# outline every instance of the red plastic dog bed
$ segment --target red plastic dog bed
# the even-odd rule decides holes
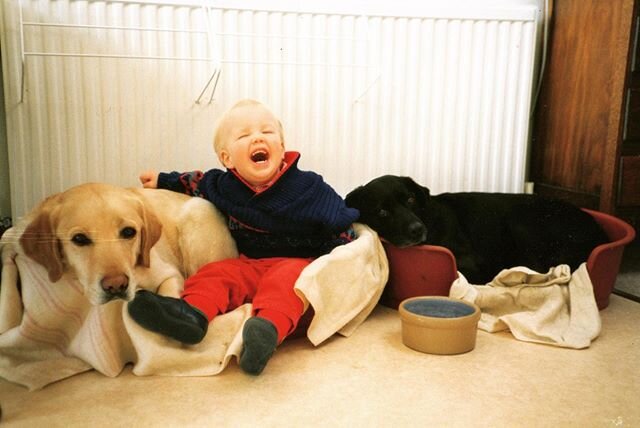
[[[389,279],[381,300],[383,305],[396,309],[403,300],[411,297],[436,295],[447,296],[452,283],[457,277],[457,269],[454,255],[449,249],[439,246],[427,245],[399,248],[385,242],[383,243],[389,262]],[[615,285],[615,280],[619,270],[625,246],[635,238],[635,231],[630,225],[618,218],[601,212],[584,209],[599,223],[612,241],[594,248],[587,261],[587,267],[593,286],[597,306],[601,310],[609,305],[609,297]]]

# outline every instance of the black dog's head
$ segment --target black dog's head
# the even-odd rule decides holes
[[[429,190],[417,184],[411,178],[388,175],[377,178],[351,191],[345,198],[347,206],[357,208],[360,212],[359,222],[367,225],[373,229],[383,238],[392,244],[401,247],[423,243],[426,239],[427,229],[421,218],[429,197]]]

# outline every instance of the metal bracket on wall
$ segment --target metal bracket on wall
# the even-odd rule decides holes
[[[222,72],[222,64],[242,64],[275,66],[332,67],[347,67],[365,70],[373,66],[367,64],[315,61],[302,61],[279,59],[228,58],[224,59],[215,52],[215,46],[226,38],[272,39],[281,40],[295,38],[300,36],[274,33],[234,32],[216,32],[212,23],[215,22],[213,11],[223,12],[227,10],[207,5],[202,1],[199,5],[179,3],[179,6],[202,11],[205,28],[198,29],[184,28],[163,28],[143,26],[87,24],[25,21],[23,14],[23,1],[19,0],[19,21],[21,62],[19,103],[23,102],[26,89],[26,63],[29,57],[53,57],[96,58],[142,60],[209,62],[212,69],[207,82],[194,103],[200,104],[207,89],[212,88],[208,103],[212,103]],[[33,28],[48,30],[55,28],[72,30],[142,32],[165,33],[184,33],[198,37],[206,37],[206,55],[198,56],[147,55],[72,51],[64,52],[41,50],[27,50],[25,40],[29,38],[27,29]],[[305,36],[306,39],[344,43],[369,43],[368,38],[333,36]],[[126,6],[134,4],[140,6],[178,6],[178,4],[167,1],[146,1],[106,0],[107,3],[114,3]],[[379,79],[379,74],[355,101],[363,97]],[[66,0],[71,3],[78,0]],[[283,51],[282,46],[279,51]]]
[[[217,76],[209,102],[212,102],[220,74],[220,61],[212,54],[213,38],[214,34],[210,26],[210,19],[209,8],[204,6],[197,6],[203,10],[208,29],[170,28],[131,26],[80,24],[24,21],[22,0],[19,0],[19,22],[21,63],[20,82],[20,92],[19,103],[23,103],[26,86],[26,60],[30,57],[62,57],[146,60],[186,61],[197,62],[210,62],[214,68],[209,81],[196,101],[198,104],[204,92],[210,84],[214,76]],[[25,28],[49,28],[71,29],[108,30],[166,33],[183,33],[195,35],[207,36],[207,50],[210,55],[204,56],[140,55],[128,54],[109,54],[93,52],[62,52],[38,50],[25,50]],[[128,2],[114,0],[124,4],[136,4],[165,6],[171,4],[159,2],[140,2],[132,1]],[[197,7],[193,5],[189,7]]]

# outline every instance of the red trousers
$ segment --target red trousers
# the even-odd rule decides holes
[[[303,302],[294,291],[294,285],[302,270],[310,263],[312,259],[294,258],[274,258],[252,259],[240,254],[239,258],[227,259],[207,264],[185,281],[182,297],[186,302],[202,311],[210,322],[216,315],[230,311],[246,303],[252,303],[255,315],[268,320],[274,324],[278,333],[278,343],[295,330],[304,310]]]

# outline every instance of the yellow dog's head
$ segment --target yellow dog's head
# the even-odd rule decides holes
[[[51,281],[56,283],[66,273],[78,279],[84,288],[84,292],[90,302],[95,305],[103,304],[115,298],[130,300],[134,295],[136,286],[133,271],[136,266],[149,267],[151,247],[159,240],[162,232],[162,225],[151,209],[145,205],[144,200],[133,190],[105,184],[90,183],[78,186],[48,198],[30,213],[28,223],[20,238],[20,243],[25,254],[45,268]]]

